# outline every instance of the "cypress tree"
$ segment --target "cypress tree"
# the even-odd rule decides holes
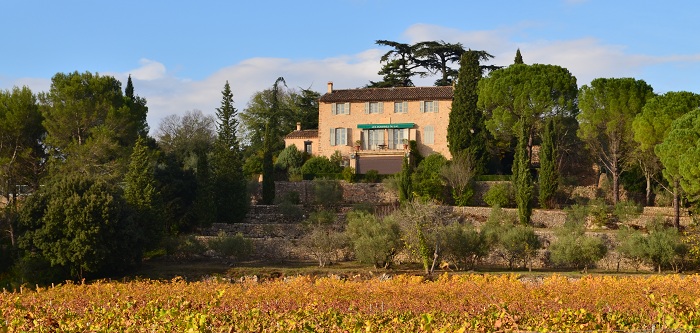
[[[273,144],[272,140],[277,140],[271,136],[272,126],[277,126],[277,119],[280,113],[279,92],[279,83],[286,84],[283,77],[279,77],[275,82],[272,89],[272,102],[270,116],[266,124],[265,130],[263,154],[263,163],[262,203],[268,205],[273,204],[275,195],[274,173],[273,158]]]
[[[212,162],[215,182],[216,186],[214,190],[216,202],[217,221],[229,223],[241,222],[245,217],[248,211],[249,201],[243,169],[242,156],[240,145],[237,135],[237,130],[239,123],[237,117],[237,111],[233,106],[233,95],[228,81],[226,81],[222,94],[221,106],[216,109],[217,125],[217,140],[215,144]]]
[[[532,192],[533,188],[528,155],[527,143],[528,137],[525,124],[521,119],[520,128],[520,132],[516,149],[515,156],[512,168],[513,173],[512,178],[516,194],[516,202],[518,210],[518,217],[521,224],[529,224],[532,211]]]
[[[127,173],[125,174],[124,199],[136,212],[135,219],[138,225],[143,232],[147,247],[156,246],[163,233],[164,229],[162,225],[162,202],[160,194],[156,187],[155,172],[155,164],[153,160],[152,155],[143,137],[139,137],[136,142],[131,155]]]
[[[558,173],[556,165],[557,157],[557,150],[555,141],[556,135],[554,118],[549,118],[546,123],[539,155],[540,166],[539,175],[539,202],[541,207],[546,208],[553,208],[552,198],[553,199],[558,187]]]
[[[399,175],[399,200],[402,202],[408,201],[412,201],[413,195],[412,182],[412,178],[413,168],[409,162],[408,158],[404,156],[403,161],[402,170]]]
[[[452,108],[450,113],[447,134],[448,146],[453,157],[461,153],[468,153],[474,162],[474,167],[477,173],[484,173],[487,159],[486,140],[486,129],[484,124],[483,113],[477,108],[478,96],[478,83],[481,78],[481,69],[479,65],[479,51],[469,50],[462,55],[460,62],[460,69],[457,82],[454,89]]]
[[[514,60],[514,64],[524,64],[522,56],[519,47],[516,52],[516,55]]]

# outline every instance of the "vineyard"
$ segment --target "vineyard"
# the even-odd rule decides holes
[[[187,282],[180,279],[165,282],[148,280],[125,283],[103,282],[82,285],[69,283],[40,289],[5,292],[0,296],[0,332],[420,332],[601,331],[668,332],[700,330],[700,276],[685,276],[677,275],[633,277],[587,276],[577,280],[557,275],[543,278],[520,278],[516,275],[474,275],[444,275],[432,281],[416,276],[401,275],[372,280],[334,277],[315,278],[302,276],[265,281],[219,281]]]

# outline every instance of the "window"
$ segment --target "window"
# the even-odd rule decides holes
[[[384,145],[384,134],[385,130],[383,129],[376,129],[374,130],[368,130],[368,148],[371,149],[376,149],[380,148],[380,145]]]
[[[312,155],[312,141],[305,141],[304,144],[304,152],[310,155]]]
[[[330,131],[330,144],[331,146],[335,146],[348,145],[349,140],[350,141],[348,137],[351,132],[351,130],[347,128],[331,128]]]
[[[423,143],[426,144],[430,145],[434,144],[434,127],[432,126],[427,126],[424,128],[423,135]]]
[[[350,103],[332,103],[331,106],[332,112],[334,115],[343,114],[350,114]]]
[[[366,102],[365,105],[365,114],[379,114],[383,113],[383,102]]]
[[[394,113],[407,113],[408,111],[408,102],[406,101],[396,101],[398,102],[394,102]]]
[[[438,101],[421,101],[420,104],[420,111],[423,113],[437,113],[438,111]]]
[[[389,147],[391,149],[403,149],[403,141],[404,139],[408,140],[408,129],[393,129],[389,131],[391,132],[390,133],[389,140],[390,138]]]

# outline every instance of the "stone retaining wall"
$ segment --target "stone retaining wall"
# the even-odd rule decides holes
[[[300,245],[299,241],[308,231],[301,222],[311,213],[300,206],[294,206],[299,211],[292,215],[286,210],[290,207],[276,206],[252,206],[246,221],[238,224],[215,224],[210,228],[201,231],[204,237],[216,236],[220,231],[230,234],[240,233],[252,240],[255,258],[271,260],[310,260],[314,259],[308,251]],[[533,268],[552,267],[548,247],[555,238],[554,229],[564,224],[566,213],[561,210],[548,210],[534,209],[532,216],[533,224],[536,228],[536,232],[544,242],[545,248],[538,251],[538,255],[533,261]],[[444,206],[445,209],[478,227],[484,224],[491,213],[491,207],[454,207]],[[648,221],[658,216],[670,220],[673,215],[673,209],[666,207],[646,207],[641,216],[627,223],[632,224],[643,225]],[[598,266],[611,271],[619,267],[628,270],[637,268],[614,251],[610,251],[608,255],[599,262]],[[605,229],[589,230],[588,233],[600,236],[610,245],[616,244],[615,233]],[[481,265],[507,266],[506,262],[495,253],[481,261]],[[345,215],[351,208],[346,206],[340,209],[338,215],[337,229],[344,229]],[[686,215],[681,218],[682,225],[688,225],[691,221],[691,217]],[[515,215],[518,210],[506,207],[505,211]],[[385,213],[389,213],[394,206],[386,206]]]

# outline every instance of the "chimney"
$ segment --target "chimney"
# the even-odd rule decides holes
[[[332,93],[333,91],[333,83],[334,82],[330,81],[329,80],[328,85],[327,93]]]
[[[301,130],[301,122],[297,122],[296,125],[296,130],[299,131]]]

